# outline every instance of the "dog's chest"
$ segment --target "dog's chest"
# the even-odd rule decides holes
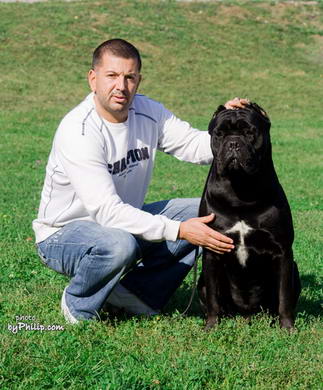
[[[245,240],[246,236],[250,235],[254,229],[249,226],[245,221],[241,220],[236,223],[236,224],[226,231],[226,234],[235,233],[239,234],[238,235],[238,242],[235,242],[236,250],[236,255],[238,260],[241,265],[241,266],[245,267],[246,265],[249,254],[248,248],[245,243]]]

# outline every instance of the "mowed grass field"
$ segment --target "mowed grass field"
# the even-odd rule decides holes
[[[236,2],[114,1],[88,1],[0,4],[0,281],[0,316],[1,320],[0,389],[107,389],[120,390],[167,389],[171,390],[224,389],[322,389],[322,139],[323,115],[323,2],[240,1]],[[296,332],[289,334],[270,324],[272,320],[265,314],[257,315],[249,326],[242,318],[224,320],[217,328],[208,333],[203,332],[203,320],[196,297],[187,318],[180,315],[188,303],[192,281],[190,275],[160,316],[151,319],[139,318],[87,322],[75,327],[66,324],[60,312],[60,298],[68,279],[42,266],[36,253],[31,223],[36,216],[47,158],[55,130],[63,115],[82,100],[89,91],[86,78],[94,48],[103,41],[114,37],[128,39],[140,49],[143,57],[143,80],[140,92],[162,102],[179,117],[204,130],[217,106],[235,96],[245,96],[263,106],[271,117],[273,154],[276,169],[290,202],[295,226],[294,254],[299,266],[303,288],[297,311]],[[197,197],[201,195],[208,169],[179,161],[158,153],[155,172],[146,201],[180,197]],[[61,325],[65,330],[41,331],[40,326]],[[14,331],[19,322],[39,329]]]

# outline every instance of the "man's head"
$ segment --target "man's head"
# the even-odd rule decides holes
[[[141,59],[138,50],[130,43],[121,39],[113,39],[104,42],[96,48],[93,54],[92,67],[88,75],[88,80],[91,88],[95,95],[96,108],[98,112],[102,117],[111,122],[124,122],[128,116],[128,111],[141,80],[140,70],[141,68]]]

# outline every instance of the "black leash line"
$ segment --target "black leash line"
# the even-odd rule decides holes
[[[198,262],[199,252],[199,248],[197,245],[195,252],[195,256],[193,268],[194,273],[193,276],[192,291],[189,302],[186,308],[180,315],[184,317],[190,308],[193,301],[194,296],[197,288],[197,280]]]

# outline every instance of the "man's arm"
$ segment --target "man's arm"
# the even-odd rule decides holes
[[[159,122],[159,141],[158,146],[160,150],[172,155],[180,160],[198,164],[210,164],[213,158],[210,146],[210,137],[208,132],[199,130],[194,128],[187,122],[183,121],[175,116],[174,114],[161,105],[161,116]],[[235,98],[226,102],[224,106],[228,109],[232,109],[243,108],[249,101],[246,99]]]

